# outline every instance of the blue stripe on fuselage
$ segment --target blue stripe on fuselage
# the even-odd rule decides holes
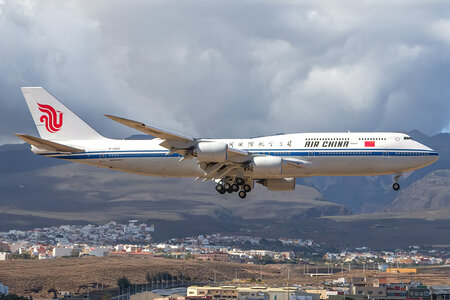
[[[246,149],[249,153],[254,154],[277,156],[286,157],[290,156],[323,157],[334,157],[338,156],[349,157],[374,156],[438,156],[439,154],[435,151],[415,149],[376,149],[372,150],[362,149],[306,149],[277,149],[273,150],[259,149]],[[126,150],[122,151],[97,151],[68,154],[54,153],[43,153],[39,155],[55,157],[54,158],[75,160],[82,159],[103,159],[126,158],[142,158],[147,157],[151,158],[162,157],[181,157],[180,154],[174,153],[167,155],[168,151],[154,150]]]

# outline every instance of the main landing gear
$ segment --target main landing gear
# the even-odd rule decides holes
[[[226,178],[217,184],[215,188],[218,193],[222,194],[229,193],[238,192],[238,196],[242,199],[246,198],[247,194],[252,190],[251,186],[242,178],[237,177],[239,178],[234,179]]]
[[[400,183],[399,185],[398,181],[401,176],[401,174],[399,174],[395,176],[394,179],[395,182],[392,187],[393,187],[394,190],[397,191],[400,189]]]

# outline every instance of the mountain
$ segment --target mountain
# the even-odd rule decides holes
[[[450,208],[450,170],[437,170],[430,173],[423,178],[416,181],[408,187],[402,190],[392,203],[388,204],[385,208],[385,211],[390,212],[407,212],[431,210]]]
[[[58,165],[66,163],[66,162],[59,160],[53,159],[46,157],[41,157],[34,154],[30,151],[30,146],[27,144],[13,144],[9,145],[0,145],[0,176],[11,174],[23,171],[29,171],[41,168],[46,168],[50,166]]]

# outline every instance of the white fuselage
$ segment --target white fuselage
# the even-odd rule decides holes
[[[238,174],[229,173],[228,176],[246,176],[254,179],[269,178],[320,176],[341,176],[399,174],[421,168],[435,162],[439,156],[437,152],[428,147],[413,140],[409,136],[399,133],[380,132],[354,133],[303,133],[268,136],[246,139],[204,139],[208,141],[218,141],[227,143],[230,148],[242,150],[255,154],[276,156],[310,162],[307,166],[300,168],[285,166],[281,174],[252,176],[251,170],[245,170]],[[38,154],[121,171],[144,175],[170,177],[202,177],[205,171],[200,168],[196,158],[181,160],[182,156],[176,153],[171,153],[165,148],[159,145],[163,140],[155,138],[151,140],[116,140],[110,139],[65,141],[66,145],[84,148],[86,152],[69,154],[44,152],[36,148],[32,148]]]

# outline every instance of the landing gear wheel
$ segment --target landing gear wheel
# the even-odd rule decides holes
[[[233,192],[238,192],[239,191],[239,187],[238,184],[232,184],[231,189],[232,187]]]
[[[242,190],[238,192],[238,194],[241,199],[247,198],[246,197],[246,192]]]
[[[221,194],[225,194],[226,192],[225,188],[224,190],[223,188],[222,190],[218,192]]]
[[[233,190],[231,186],[230,185],[230,189],[229,187],[226,191],[229,193],[233,193]]]
[[[400,185],[398,183],[394,183],[393,185],[393,189],[396,191],[398,191],[400,189]]]
[[[240,178],[236,178],[236,184],[240,186],[244,185],[245,182],[244,179]]]
[[[251,186],[247,184],[246,183],[243,187],[243,191],[247,193],[249,193],[251,190]]]
[[[229,190],[231,186],[229,183],[225,183],[223,186],[225,190]]]
[[[222,193],[223,190],[224,192],[224,188],[221,184],[217,184],[215,187],[216,191],[220,193]]]

